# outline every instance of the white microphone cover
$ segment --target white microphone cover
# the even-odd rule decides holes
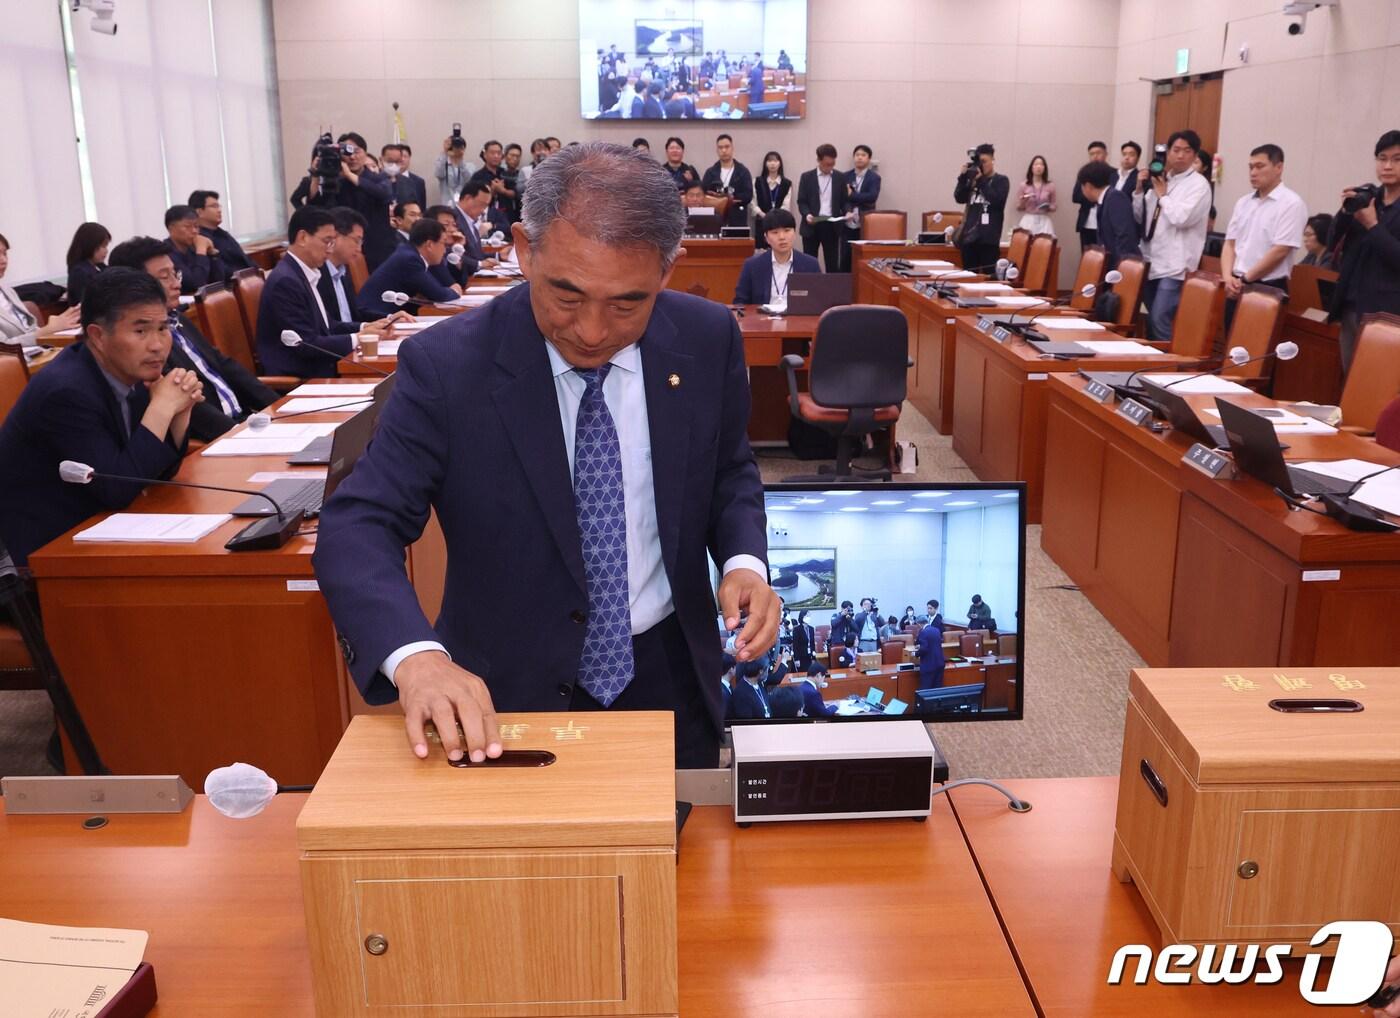
[[[1245,363],[1250,359],[1249,354],[1247,349],[1242,346],[1235,346],[1230,349],[1228,353],[1228,358],[1233,365],[1240,365]]]
[[[271,418],[269,414],[261,412],[257,412],[248,416],[247,421],[248,428],[255,431],[265,429],[271,422]]]
[[[1008,280],[1015,280],[1019,278],[1020,272],[1018,268],[1014,265],[1010,265],[1006,268],[1004,278]]]
[[[1115,285],[1123,280],[1122,273],[1115,269],[1116,270],[1110,270],[1105,276],[1105,282],[1110,285]]]
[[[288,329],[281,332],[280,336],[280,340],[285,346],[292,347],[298,346],[302,343],[302,339],[296,331]]]
[[[1097,292],[1096,286],[1092,283],[1087,283],[1081,288],[1080,295],[1086,297],[1094,297]]]
[[[237,761],[232,765],[215,769],[205,778],[204,791],[211,804],[223,815],[236,819],[250,818],[260,813],[271,801],[277,793],[277,783],[262,769]]]
[[[381,300],[387,303],[395,303],[397,295],[395,291],[391,290],[386,290],[381,293]]]
[[[188,306],[195,303],[196,299],[193,295],[182,295],[179,296],[178,301],[179,305],[184,306]]]
[[[465,253],[465,244],[457,243],[452,245],[451,252],[460,256]]]
[[[87,484],[92,480],[94,470],[90,465],[70,460],[63,460],[59,466],[59,473],[61,480],[68,483]]]
[[[455,250],[446,255],[446,260],[448,264],[454,267],[459,266],[463,259],[463,254]]]
[[[942,222],[943,216],[941,212],[935,212],[932,217],[932,222],[935,224]]]
[[[1285,341],[1278,345],[1275,351],[1277,359],[1286,361],[1293,359],[1299,354],[1299,348],[1298,344],[1292,341]]]

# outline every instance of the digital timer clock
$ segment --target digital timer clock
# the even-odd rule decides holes
[[[899,722],[779,725],[732,725],[734,811],[737,824],[763,821],[910,817],[925,818],[930,814],[935,749],[922,722],[913,720]]]

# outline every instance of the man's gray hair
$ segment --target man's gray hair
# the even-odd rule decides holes
[[[649,156],[619,145],[601,141],[568,146],[539,164],[531,174],[524,196],[522,223],[532,246],[541,244],[554,221],[563,219],[584,237],[604,245],[620,247],[649,247],[658,251],[665,272],[677,258],[687,219],[673,177]]]

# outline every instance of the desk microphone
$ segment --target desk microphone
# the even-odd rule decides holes
[[[446,256],[446,260],[449,265],[453,267],[458,267],[461,263],[466,250],[464,244],[458,243],[453,245]]]
[[[1351,497],[1368,481],[1381,474],[1400,469],[1399,465],[1376,470],[1357,479],[1345,492],[1340,494],[1326,493],[1317,496],[1317,500],[1323,505],[1326,515],[1339,521],[1349,529],[1360,531],[1391,532],[1400,528],[1386,520],[1380,512],[1362,503],[1354,502]]]
[[[261,431],[274,421],[279,421],[311,414],[325,413],[357,407],[363,408],[372,402],[374,397],[370,394],[358,397],[351,401],[311,410],[306,410],[283,414],[279,413],[256,412],[248,416],[245,422],[249,429],[255,431]]]
[[[1237,367],[1274,357],[1284,361],[1290,360],[1297,356],[1299,349],[1297,344],[1290,340],[1279,344],[1273,352],[1250,358],[1247,349],[1242,346],[1231,347],[1225,359],[1227,362],[1207,373],[1186,373],[1158,387],[1163,388],[1170,388],[1194,378],[1210,377],[1217,376],[1230,367]],[[1140,398],[1141,392],[1133,392],[1132,387],[1133,380],[1140,374],[1153,371],[1150,366],[1132,371],[1122,384],[1112,387],[1122,396],[1126,393],[1129,398]]]
[[[1013,282],[1019,278],[1020,271],[1006,259],[1002,258],[995,263],[968,269],[957,269],[941,274],[930,281],[930,285],[941,295],[947,297],[946,288],[940,285],[941,281],[960,272],[967,271],[975,274],[993,271],[995,280]]]
[[[398,292],[391,290],[386,290],[381,293],[381,299],[384,303],[400,307],[410,303],[411,299],[406,293]],[[284,334],[284,343],[285,341],[285,332]]]
[[[290,348],[309,349],[340,361],[350,360],[353,356],[353,350],[350,354],[339,355],[330,350],[306,343],[300,335],[293,330],[283,330],[280,336],[282,344]],[[359,365],[384,377],[388,377],[392,372],[385,371],[362,360]]]
[[[288,515],[276,501],[262,491],[160,479],[152,479],[98,472],[88,464],[67,460],[59,464],[59,476],[64,482],[85,485],[96,479],[130,482],[146,485],[150,484],[235,493],[259,497],[270,503],[276,512],[275,516],[262,517],[233,535],[225,545],[226,550],[235,551],[273,549],[279,548],[295,535],[302,521],[301,514]]]
[[[1070,303],[1075,299],[1080,296],[1092,299],[1097,292],[1097,287],[1091,283],[1086,283],[1077,294],[1062,298],[1046,299],[1047,306],[1037,312],[1018,326],[1013,323],[1016,315],[1030,309],[1023,308],[1013,312],[1009,317],[1006,326],[1016,328],[1024,336],[1036,319]]]

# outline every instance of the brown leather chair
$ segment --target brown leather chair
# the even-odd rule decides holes
[[[1015,657],[1017,653],[1018,639],[1015,633],[997,635],[996,649],[998,657]]]
[[[1092,309],[1097,292],[1102,286],[1106,268],[1107,255],[1103,245],[1088,245],[1083,249],[1073,288],[1069,307],[1086,311]],[[1095,288],[1095,296],[1082,296],[1082,290],[1090,284]]]
[[[1149,263],[1139,256],[1123,256],[1119,261],[1116,267],[1122,278],[1111,287],[1120,300],[1119,310],[1112,324],[1131,330],[1137,318],[1143,287],[1148,273]]]
[[[362,290],[370,275],[369,269],[362,253],[354,252],[347,261],[347,267],[353,285],[357,293]]]
[[[1016,227],[1012,232],[1008,245],[1006,257],[1010,263],[1016,266],[1020,275],[1024,277],[1026,270],[1026,264],[1032,239],[1031,231]]]
[[[1341,396],[1342,430],[1364,434],[1376,432],[1381,413],[1400,393],[1400,316],[1389,314],[1371,314],[1364,317],[1359,331],[1355,355]]]
[[[907,240],[907,212],[895,210],[877,210],[861,214],[861,238],[867,240]]]
[[[1274,347],[1282,320],[1282,314],[1286,298],[1282,292],[1272,287],[1251,285],[1246,287],[1237,300],[1235,313],[1226,343],[1226,350],[1239,346],[1247,351],[1251,359],[1265,355]],[[1273,361],[1258,361],[1251,364],[1227,367],[1222,374],[1238,381],[1261,380],[1270,374]]]
[[[841,652],[847,649],[845,644],[830,644],[826,649],[828,667],[839,667],[836,663]]]
[[[1377,419],[1374,436],[1377,443],[1391,450],[1400,451],[1400,396],[1395,396],[1384,408]]]
[[[250,371],[257,371],[253,341],[246,331],[242,313],[235,293],[223,281],[200,288],[195,295],[195,308],[197,323],[205,337],[227,356],[232,357]],[[285,392],[300,384],[303,380],[293,376],[260,376],[260,381],[279,392]]]
[[[21,396],[29,378],[29,370],[20,345],[16,344],[0,343],[0,424],[2,424]]]
[[[951,229],[955,230],[963,222],[964,214],[961,210],[950,211],[938,210],[932,210],[922,213],[921,228],[923,232],[943,232]]]
[[[883,665],[898,664],[903,662],[905,643],[901,640],[889,640],[881,646],[881,661]]]
[[[1223,314],[1225,296],[1223,282],[1218,274],[1201,271],[1187,273],[1173,322],[1173,328],[1170,352],[1177,355],[1205,360],[1211,358],[1216,337],[1219,332]]]
[[[263,271],[255,267],[237,271],[231,277],[234,290],[244,322],[246,336],[256,337],[259,307],[265,281]]]
[[[986,652],[984,648],[984,630],[965,631],[960,637],[959,646],[962,657],[982,657]]]
[[[1050,275],[1057,244],[1054,236],[1047,234],[1038,234],[1032,238],[1024,265],[1021,269],[1021,275],[1017,285],[1032,294],[1046,294],[1052,285]]]

